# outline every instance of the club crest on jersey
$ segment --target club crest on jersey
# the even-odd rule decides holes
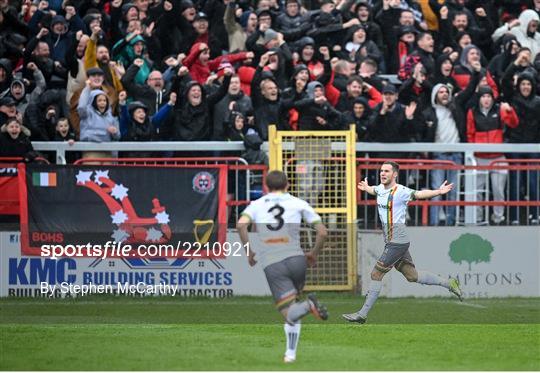
[[[205,194],[210,193],[214,189],[215,185],[215,180],[213,176],[207,172],[204,171],[197,173],[194,177],[192,182],[193,190],[198,193]]]

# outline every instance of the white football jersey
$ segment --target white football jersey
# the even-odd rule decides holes
[[[377,196],[377,202],[378,212],[382,225],[384,234],[385,242],[406,243],[410,241],[405,228],[408,204],[409,201],[414,200],[414,194],[416,191],[397,183],[393,188],[386,189],[382,183],[373,188]]]
[[[289,257],[304,254],[300,245],[300,228],[302,220],[309,224],[320,222],[321,218],[307,202],[287,193],[270,193],[254,201],[241,214],[248,216],[255,225],[257,231],[250,234],[250,248],[256,253],[255,258],[264,267]]]

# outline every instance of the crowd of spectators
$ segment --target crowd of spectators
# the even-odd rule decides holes
[[[540,0],[131,0],[0,0],[0,156],[35,156],[29,140],[44,141],[240,141],[255,136],[255,144],[268,139],[268,125],[275,124],[282,130],[339,130],[356,124],[357,141],[379,142],[492,143],[540,143]],[[505,199],[506,174],[494,172],[490,179],[495,199]],[[444,178],[454,182],[456,175],[442,170],[433,174],[431,187],[437,187]],[[478,164],[504,158],[503,154],[476,153]],[[510,199],[519,199],[519,175],[514,177],[508,190]],[[459,153],[436,153],[433,158],[462,163]],[[384,79],[388,74],[397,76],[401,84],[393,84]],[[499,222],[505,217],[496,208],[491,220]],[[540,158],[540,154],[516,154],[514,158]],[[434,206],[431,216],[433,225],[437,223],[438,214]],[[447,224],[453,224],[456,216],[447,213]],[[82,156],[95,157],[108,155],[94,152]]]

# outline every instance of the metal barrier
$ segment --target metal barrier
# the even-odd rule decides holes
[[[412,208],[408,211],[407,221],[408,225],[438,225],[441,220],[452,221],[450,225],[458,225],[473,224],[484,225],[489,224],[489,209],[500,206],[505,209],[504,217],[509,217],[499,223],[516,225],[520,223],[531,224],[537,224],[540,205],[538,185],[540,180],[540,159],[506,159],[493,161],[486,165],[462,165],[449,161],[417,159],[394,159],[400,166],[400,173],[398,182],[415,190],[434,189],[438,187],[432,184],[433,171],[456,171],[455,197],[444,200],[432,200],[414,201],[409,204]],[[365,193],[358,192],[357,200],[359,207],[358,216],[359,228],[364,229],[372,229],[380,227],[376,209],[376,201]],[[357,158],[357,180],[367,177],[370,184],[376,184],[378,180],[378,171],[381,165],[387,159],[379,158]],[[503,199],[493,201],[490,173],[517,175],[512,188],[513,178],[508,178],[505,182],[504,188],[507,193]],[[464,188],[464,180],[469,177],[473,177],[473,189],[468,193]],[[466,209],[471,209],[474,222],[467,221],[464,213]],[[476,179],[484,178],[485,187],[480,189],[476,188]],[[514,195],[510,195],[514,189],[518,189]],[[470,200],[470,194],[474,194],[474,200]],[[520,185],[526,187],[520,192]],[[449,211],[452,207],[457,211]]]
[[[86,152],[90,151],[111,152],[121,152],[125,151],[136,152],[150,152],[154,151],[159,152],[193,152],[194,156],[199,152],[219,151],[222,152],[235,152],[239,153],[245,149],[243,142],[239,141],[235,142],[219,141],[203,141],[199,142],[109,142],[103,143],[81,142],[76,142],[72,145],[66,142],[32,142],[34,149],[38,151],[54,152],[56,163],[62,164],[66,164],[66,152]]]
[[[24,159],[21,157],[0,157],[0,162],[3,163],[24,163]],[[34,162],[42,162],[47,164],[51,163],[45,158],[41,157],[36,157],[34,160]]]
[[[369,153],[370,157],[375,157],[382,152],[402,153],[407,154],[424,152],[429,153],[461,153],[465,166],[476,166],[475,152],[505,153],[507,157],[524,158],[523,154],[530,154],[532,158],[538,158],[533,154],[540,154],[540,144],[473,144],[461,143],[453,144],[431,143],[365,143],[357,142],[356,151],[363,154]],[[190,151],[195,155],[202,151],[237,152],[228,154],[237,155],[245,149],[242,142],[204,142],[123,142],[93,143],[77,142],[72,146],[67,143],[57,142],[33,142],[34,148],[40,151],[55,152],[57,162],[65,164],[65,158],[66,152],[75,151]],[[461,198],[468,202],[477,202],[476,184],[477,174],[473,171],[460,174],[461,190]],[[476,207],[472,205],[463,205],[465,224],[477,224]],[[331,143],[331,151],[346,151],[345,145],[339,142]],[[268,150],[268,142],[262,145],[263,150]],[[511,197],[519,194],[512,190]],[[285,151],[287,144],[283,144]],[[516,189],[515,182],[512,188]],[[520,183],[520,188],[524,185]],[[508,179],[512,180],[513,176]]]
[[[229,222],[232,224],[236,222],[243,207],[249,204],[252,197],[256,198],[266,192],[264,181],[269,167],[262,165],[249,165],[245,159],[238,157],[210,157],[190,158],[184,157],[182,158],[86,158],[77,160],[73,165],[94,165],[98,164],[111,165],[134,166],[168,167],[182,165],[211,165],[213,164],[226,165],[228,170],[228,196],[227,205],[233,210],[229,210]]]

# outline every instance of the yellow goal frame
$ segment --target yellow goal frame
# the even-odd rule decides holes
[[[311,203],[316,212],[320,214],[329,231],[329,237],[320,256],[318,265],[313,270],[311,280],[309,271],[305,290],[343,291],[357,289],[357,246],[356,223],[357,208],[356,199],[356,132],[353,124],[349,130],[337,131],[278,131],[273,124],[269,128],[269,148],[270,170],[279,170],[287,172],[290,180],[298,175],[291,175],[292,171],[289,162],[293,162],[294,152],[290,149],[298,147],[303,141],[314,145],[311,154],[309,145],[303,155],[304,161],[319,164],[325,163],[327,171],[323,188],[325,192],[332,193],[334,198],[330,198],[321,206]],[[336,229],[333,233],[332,226],[338,216],[341,229]],[[290,190],[291,194],[296,195],[295,190]],[[339,198],[345,196],[345,203]],[[346,270],[347,274],[339,273]],[[334,172],[335,167],[340,171]],[[326,150],[320,151],[321,147]],[[309,170],[303,171],[308,174]],[[289,142],[289,146],[284,147]]]

